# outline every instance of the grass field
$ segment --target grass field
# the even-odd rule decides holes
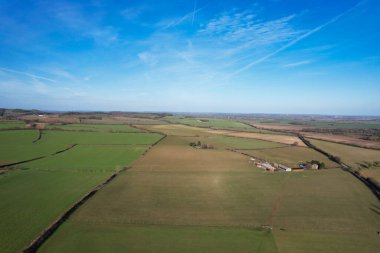
[[[55,131],[44,131],[41,140],[38,142],[43,143],[47,142],[50,143],[62,143],[67,145],[74,144],[82,144],[93,145],[102,144],[115,145],[148,144],[153,143],[159,139],[162,135],[151,133],[117,133],[99,132],[101,133],[93,132],[82,132],[60,131]]]
[[[180,136],[169,136],[152,149],[128,170],[123,173],[80,208],[44,246],[41,252],[52,252],[67,248],[72,252],[91,252],[108,245],[115,252],[127,249],[131,252],[146,252],[154,248],[154,252],[186,252],[185,246],[189,245],[189,251],[210,252],[259,252],[262,239],[259,235],[264,232],[256,228],[264,225],[271,226],[273,233],[267,231],[265,244],[270,252],[299,252],[366,252],[376,252],[380,244],[376,232],[380,225],[379,215],[373,209],[380,209],[377,200],[364,185],[348,173],[338,169],[318,171],[306,171],[302,173],[267,173],[251,165],[245,156],[225,150],[202,150],[189,147]]]
[[[37,139],[39,134],[37,130],[13,130],[9,131],[0,131],[0,160],[4,164],[18,162],[31,159],[42,156],[48,155],[52,153],[61,149],[65,149],[66,145],[60,142],[47,142],[41,143],[33,143],[33,141]]]
[[[53,170],[90,171],[115,171],[125,165],[129,164],[140,156],[145,151],[148,146],[147,145],[131,146],[115,146],[111,145],[107,146],[89,146],[79,145],[61,154],[48,157],[16,166],[19,168],[30,168],[46,170]]]
[[[0,175],[0,211],[0,252],[17,252],[30,243],[34,238],[66,209],[93,187],[112,174],[111,173],[101,172],[92,173],[59,171],[19,170]]]
[[[125,166],[129,165],[135,160],[147,149],[149,145],[157,141],[161,136],[157,134],[143,133],[117,133],[95,132],[43,131],[42,138],[34,143],[38,136],[38,132],[34,130],[16,130],[14,131],[0,131],[0,138],[1,160],[6,161],[16,161],[41,155],[47,156],[42,159],[18,165],[11,171],[0,174],[0,252],[17,252],[27,245],[45,228],[76,201],[93,188],[108,178],[111,174]],[[50,155],[75,143],[80,144],[64,152],[54,155]]]
[[[23,122],[14,121],[10,122],[0,122],[0,130],[7,129],[20,129],[25,128],[25,123]]]
[[[66,125],[48,125],[47,128],[50,129],[68,130],[73,131],[87,131],[106,132],[141,132],[141,130],[132,127],[128,125],[118,124],[68,124]]]
[[[270,131],[257,129],[245,123],[236,121],[236,120],[221,119],[215,118],[196,118],[186,117],[172,116],[168,116],[163,118],[165,120],[171,123],[178,124],[182,124],[197,127],[209,128],[234,130],[251,132],[270,133]]]
[[[321,162],[325,163],[327,168],[338,167],[339,165],[331,161],[325,156],[314,150],[306,147],[302,147],[286,146],[286,147],[270,149],[252,150],[238,150],[246,154],[272,162],[280,163],[294,168],[299,166],[299,163],[313,160],[317,160]]]
[[[273,237],[271,233],[249,229],[239,228],[218,228],[192,227],[158,226],[124,225],[118,226],[117,224],[105,225],[77,224],[73,222],[68,222],[58,235],[52,237],[50,244],[45,244],[39,252],[78,252],[78,249],[84,249],[89,252],[139,252],[143,253],[160,252],[174,253],[213,252],[217,253],[238,252],[246,252],[249,248],[249,252],[262,253],[278,253]],[[88,244],[88,242],[94,240],[101,243]],[[75,230],[75,234],[70,233]],[[78,237],[83,240],[77,240]]]
[[[34,143],[32,142],[37,139],[39,134],[37,130],[14,130],[10,131],[0,131],[0,163],[5,164],[17,162],[31,159],[52,154],[57,151],[62,150],[74,144],[91,145],[145,145],[153,143],[162,137],[158,134],[144,133],[120,133],[88,132],[55,131],[51,130],[43,131],[41,139]]]
[[[308,139],[312,142],[311,143],[324,150],[332,154],[332,155],[339,156],[342,160],[342,161],[350,166],[355,170],[359,170],[362,175],[374,178],[376,181],[380,182],[380,167],[375,168],[363,169],[365,168],[360,169],[360,165],[366,162],[370,162],[372,163],[376,161],[380,161],[380,150],[374,150],[356,147],[324,141],[312,139]]]
[[[254,133],[225,131],[221,130],[211,130],[210,133],[236,137],[245,138],[249,138],[267,141],[275,142],[289,145],[304,146],[306,145],[297,137],[298,136],[279,134],[270,134]]]

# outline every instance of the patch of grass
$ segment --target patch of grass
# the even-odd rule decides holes
[[[210,136],[192,137],[181,137],[189,142],[187,143],[200,141],[203,145],[204,144],[210,145],[217,149],[263,149],[283,147],[287,146],[287,145],[279,143],[272,142],[255,139],[249,138],[242,138],[230,136],[214,135],[208,135]]]
[[[325,163],[326,167],[329,168],[338,167],[339,165],[331,161],[326,157],[320,153],[310,148],[304,147],[287,146],[280,148],[273,149],[251,150],[241,150],[239,151],[250,155],[254,157],[260,158],[271,162],[280,163],[294,168],[299,166],[299,163],[308,161],[315,160]]]
[[[122,124],[68,124],[66,125],[48,125],[47,128],[50,129],[58,129],[74,131],[87,131],[106,132],[141,132],[141,130],[132,127],[128,125]]]
[[[19,122],[15,121],[13,122],[0,122],[0,130],[7,129],[20,129],[25,128],[25,123],[23,122]]]
[[[114,171],[121,167],[129,164],[136,159],[146,150],[147,146],[83,146],[79,145],[65,152],[53,156],[19,165],[20,168],[32,168],[50,170],[73,170],[96,171],[103,170]]]
[[[47,157],[31,162],[18,165],[17,169],[0,175],[0,252],[17,252],[27,245],[55,219],[91,189],[108,178],[116,169],[130,164],[142,154],[148,146],[159,139],[161,135],[146,133],[115,133],[91,132],[44,131],[41,139],[33,144],[33,142],[38,136],[38,131],[28,130],[0,131],[0,141],[1,159],[8,161],[13,160],[17,161],[42,155]],[[65,152],[55,155],[51,154],[75,143],[81,144]]]
[[[93,187],[101,182],[112,173],[92,173],[55,171],[17,170],[0,176],[0,253],[17,252],[27,245],[44,229],[66,209]]]
[[[114,145],[123,144],[149,144],[153,143],[161,138],[161,135],[157,134],[149,133],[117,133],[95,132],[82,132],[60,131],[44,131],[43,136],[40,142],[41,143],[47,142],[52,143],[63,143],[68,145],[71,144],[86,144],[90,145],[101,144],[116,144]]]
[[[155,226],[132,225],[126,226],[120,226],[116,224],[109,225],[68,222],[60,229],[60,233],[55,234],[48,243],[43,246],[39,252],[141,252],[164,252],[168,253],[205,252],[225,253],[230,252],[255,252],[276,253],[277,251],[273,236],[270,232],[250,229],[238,228],[187,227]]]
[[[374,168],[366,169],[362,168],[361,164],[368,162],[372,163],[376,161],[380,161],[380,150],[374,150],[357,147],[341,144],[334,143],[326,141],[317,140],[313,139],[309,139],[310,142],[316,146],[335,156],[340,157],[342,161],[350,166],[355,170],[358,170],[363,176],[370,177],[374,179],[380,183],[380,168]]]
[[[259,131],[259,130],[255,128],[244,123],[232,120],[225,119],[211,118],[194,118],[186,117],[170,116],[169,116],[162,118],[172,123],[179,124],[183,124],[198,127],[216,128],[219,129],[231,129],[255,131]]]

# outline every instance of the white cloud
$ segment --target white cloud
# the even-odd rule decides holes
[[[148,52],[142,52],[138,54],[138,56],[139,60],[148,65],[153,66],[157,64],[158,62],[157,58],[152,54]]]
[[[222,39],[227,42],[245,43],[250,45],[248,46],[266,45],[290,40],[300,32],[292,28],[290,21],[296,16],[294,15],[287,16],[276,20],[264,21],[260,20],[255,14],[250,11],[241,12],[233,11],[228,13],[225,13],[209,21],[199,32],[199,34],[211,37],[217,37]]]
[[[125,9],[121,11],[121,15],[127,20],[133,20],[137,18],[141,15],[142,11],[142,9],[140,8],[128,8],[126,9]]]
[[[309,64],[313,62],[309,60],[305,60],[303,61],[296,62],[292,63],[286,64],[282,67],[286,68],[289,68],[296,67]]]

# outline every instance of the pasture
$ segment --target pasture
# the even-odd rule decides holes
[[[102,132],[113,132],[124,133],[137,132],[141,132],[141,130],[137,129],[125,124],[68,124],[66,125],[48,125],[47,128],[49,129],[58,130],[79,131],[83,131]]]
[[[0,121],[0,130],[9,129],[20,129],[25,128],[25,123],[20,121]]]
[[[326,167],[329,168],[339,167],[339,165],[331,161],[325,156],[318,152],[310,148],[304,147],[287,146],[285,147],[270,149],[246,150],[237,150],[240,152],[262,159],[269,161],[283,164],[294,168],[298,166],[301,162],[311,161],[312,160],[317,160],[321,162],[325,163]]]
[[[116,171],[131,164],[152,144],[160,139],[162,135],[141,132],[135,133],[85,132],[44,130],[41,139],[37,140],[39,133],[35,130],[12,130],[8,131],[0,131],[0,159],[5,162],[11,161],[15,162],[43,156],[41,159],[13,166],[13,170],[5,171],[0,174],[0,252],[17,252],[27,245],[52,222],[75,202],[96,186],[104,181]],[[73,143],[78,145],[61,153],[55,154],[53,153],[70,147]]]
[[[113,182],[100,191],[72,216],[52,238],[42,247],[41,252],[49,252],[67,247],[74,252],[95,250],[107,245],[115,252],[121,252],[130,246],[130,252],[143,252],[153,248],[156,252],[181,252],[186,242],[199,242],[199,246],[191,244],[189,250],[236,252],[245,252],[254,251],[262,239],[253,235],[263,233],[260,226],[269,226],[273,228],[272,232],[265,230],[269,237],[273,235],[274,243],[266,241],[266,245],[272,245],[268,251],[291,252],[327,252],[331,249],[335,252],[358,252],[364,248],[369,252],[375,252],[380,245],[376,232],[380,224],[379,216],[373,209],[380,209],[377,200],[368,189],[348,173],[338,169],[315,171],[306,171],[302,173],[267,173],[249,163],[248,157],[223,149],[205,150],[192,148],[179,136],[169,136],[158,144],[128,170],[119,175]],[[233,245],[240,240],[239,246],[215,248],[216,243],[222,239],[221,234],[228,235],[229,239],[218,243]],[[244,231],[252,231],[252,235],[241,233]],[[249,243],[244,241],[247,237],[251,238]],[[199,235],[205,235],[201,242]],[[132,237],[131,231],[137,232]]]
[[[223,135],[226,136],[230,136],[244,138],[249,138],[275,142],[290,145],[301,146],[305,146],[305,145],[297,136],[280,134],[269,134],[255,133],[241,132],[237,132],[218,130],[210,130],[210,133]]]
[[[320,140],[310,139],[308,140],[316,146],[335,156],[340,157],[343,162],[350,166],[355,170],[359,170],[362,175],[374,178],[376,181],[380,182],[380,167],[365,168],[360,164],[366,164],[366,162],[372,163],[380,160],[380,150],[374,150],[340,144]]]
[[[186,117],[172,116],[168,116],[163,118],[163,120],[165,120],[171,123],[176,124],[182,124],[197,127],[209,128],[222,129],[238,130],[242,131],[259,132],[265,132],[265,130],[259,130],[245,123],[236,121],[236,120],[221,119],[217,118],[200,118]]]

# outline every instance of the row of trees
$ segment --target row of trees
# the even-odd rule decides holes
[[[190,142],[189,144],[191,147],[205,149],[212,149],[215,148],[211,145],[208,145],[204,143],[203,144],[199,141],[195,142]]]

